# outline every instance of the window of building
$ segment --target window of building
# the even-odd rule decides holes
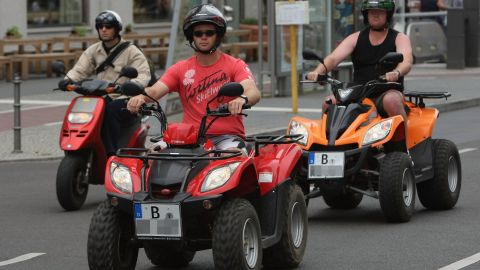
[[[145,23],[166,22],[170,22],[172,18],[174,1],[170,0],[134,0],[134,6],[133,19],[135,23]]]
[[[28,4],[27,13],[28,27],[32,28],[37,27],[68,26],[83,24],[85,23],[83,11],[84,4],[84,0],[28,0],[27,3]]]

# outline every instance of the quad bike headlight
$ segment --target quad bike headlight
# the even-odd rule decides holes
[[[347,88],[345,89],[339,89],[338,91],[339,97],[340,95],[341,100],[346,100],[350,95],[353,91],[355,89],[351,88]]]
[[[91,121],[93,117],[93,114],[91,113],[79,112],[75,113],[73,112],[68,114],[68,121],[73,124],[85,124]]]
[[[201,192],[206,192],[217,188],[222,186],[229,180],[231,176],[239,165],[241,163],[239,162],[235,162],[222,167],[216,168],[209,173],[206,178],[201,187]]]
[[[110,166],[110,174],[111,180],[114,186],[120,190],[120,191],[131,194],[132,192],[132,180],[130,172],[128,168],[122,165],[112,162]]]
[[[392,127],[393,121],[393,119],[389,119],[381,122],[375,125],[368,130],[364,136],[362,144],[365,145],[371,144],[375,142],[379,141],[385,138],[390,132]]]
[[[308,141],[308,131],[306,127],[300,123],[293,120],[292,120],[287,131],[287,135],[299,135],[297,134],[303,135],[303,138],[297,142],[300,143],[302,145],[306,146]]]

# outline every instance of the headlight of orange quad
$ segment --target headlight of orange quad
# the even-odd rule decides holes
[[[364,137],[363,140],[362,145],[366,145],[371,144],[384,139],[386,137],[387,137],[391,130],[393,122],[393,119],[389,119],[381,122],[377,124],[372,127],[366,132]]]
[[[292,120],[291,119],[289,127],[286,133],[288,134],[286,135],[303,135],[303,138],[297,142],[300,144],[306,146],[308,141],[308,131],[306,127],[302,124],[296,121]]]
[[[209,173],[206,177],[206,178],[201,187],[201,192],[206,192],[215,189],[224,185],[230,178],[233,173],[240,163],[241,162],[237,162],[229,164],[228,165],[216,168]]]

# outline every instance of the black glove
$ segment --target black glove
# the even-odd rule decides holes
[[[67,91],[67,86],[73,82],[71,80],[67,78],[68,79],[63,79],[58,82],[58,87],[60,90]]]

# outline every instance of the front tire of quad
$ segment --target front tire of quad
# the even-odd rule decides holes
[[[433,142],[433,156],[434,176],[432,179],[422,182],[417,185],[417,190],[419,199],[423,206],[429,209],[440,210],[447,210],[453,208],[456,204],[460,195],[461,183],[461,165],[460,156],[457,148],[454,143],[448,140],[440,139]]]
[[[234,199],[226,202],[218,212],[214,222],[212,234],[212,249],[215,269],[233,270],[262,269],[262,253],[261,232],[259,220],[254,207],[246,199]]]
[[[392,222],[405,222],[409,221],[413,213],[415,204],[415,180],[411,158],[406,153],[400,152],[392,152],[386,154],[381,164],[379,179],[379,200],[382,211],[387,221]]]
[[[116,209],[106,200],[97,207],[92,218],[89,230],[87,245],[88,262],[90,270],[134,270],[138,256],[138,246],[132,241],[135,229],[132,218]]]
[[[185,249],[185,248],[168,245],[159,246],[147,243],[144,243],[144,249],[146,254],[149,259],[154,265],[166,268],[179,268],[187,266],[193,259],[195,255],[195,251],[190,251]]]
[[[297,185],[290,185],[288,192],[287,205],[283,210],[280,217],[282,224],[280,225],[282,229],[280,241],[274,245],[264,250],[263,265],[267,268],[294,268],[298,266],[302,260],[305,252],[306,245],[308,234],[308,226],[307,207],[302,189]]]
[[[330,208],[335,209],[341,209],[346,210],[355,208],[359,205],[363,198],[363,194],[351,191],[351,190],[342,189],[342,190],[323,191],[322,194],[324,201]]]
[[[70,211],[77,210],[81,208],[85,201],[88,193],[90,172],[86,171],[88,167],[87,160],[83,155],[76,153],[68,153],[62,160],[58,167],[56,179],[56,191],[58,202],[65,210]]]

